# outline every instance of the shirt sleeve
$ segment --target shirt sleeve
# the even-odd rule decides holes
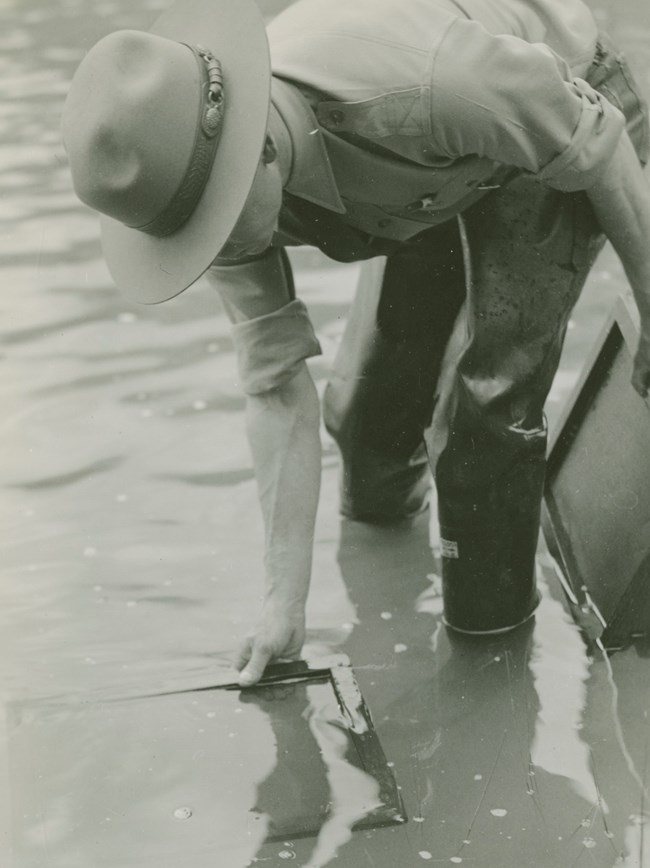
[[[517,37],[492,35],[477,22],[458,18],[449,28],[434,57],[431,82],[431,135],[437,148],[450,157],[476,154],[535,173],[546,185],[565,191],[586,189],[595,182],[601,169],[612,157],[625,123],[622,113],[584,80],[573,77],[567,64],[547,46],[529,43]]]
[[[285,385],[297,374],[303,361],[322,352],[304,303],[294,297],[290,268],[286,254],[279,249],[273,249],[262,256],[243,263],[228,263],[219,260],[207,271],[207,279],[219,292],[232,323],[231,333],[236,353],[240,380],[244,392],[251,395],[259,395]]]

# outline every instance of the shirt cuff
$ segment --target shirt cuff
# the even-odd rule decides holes
[[[302,301],[296,299],[271,313],[232,325],[232,336],[236,351],[240,378],[244,392],[251,395],[261,394],[283,386],[297,374],[301,364],[305,359],[321,354],[322,350],[316,337],[305,306]]]
[[[589,189],[598,179],[603,168],[612,157],[625,126],[624,116],[618,109],[584,80],[578,78],[567,84],[582,101],[582,113],[570,143],[566,149],[543,167],[537,174],[537,178],[548,186],[564,192],[572,192]]]

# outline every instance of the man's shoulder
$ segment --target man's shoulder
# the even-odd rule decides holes
[[[384,91],[417,87],[425,80],[436,45],[458,14],[451,12],[445,0],[406,0],[400,3],[389,0],[299,0],[272,21],[268,28],[273,70],[278,75],[336,98],[350,100],[371,98]]]

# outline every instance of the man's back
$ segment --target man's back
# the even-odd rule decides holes
[[[431,73],[437,49],[444,41],[450,29],[458,31],[458,40],[463,43],[464,23],[476,22],[490,35],[514,36],[530,43],[543,43],[569,64],[576,75],[583,75],[593,58],[597,28],[590,11],[580,0],[482,0],[404,0],[300,0],[279,15],[268,27],[274,71],[283,77],[302,82],[320,92],[342,100],[361,100],[373,96],[379,87],[393,90],[410,87],[427,72]],[[468,27],[467,40],[472,41],[472,27]]]

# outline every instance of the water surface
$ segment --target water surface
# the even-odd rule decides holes
[[[3,289],[0,368],[3,541],[0,562],[0,681],[2,752],[7,770],[7,730],[11,731],[12,774],[0,774],[0,855],[20,867],[89,865],[90,841],[103,841],[103,863],[114,868],[165,864],[155,842],[172,828],[178,844],[168,862],[241,868],[253,857],[267,864],[336,865],[410,867],[426,862],[563,867],[580,864],[648,868],[650,859],[643,847],[646,805],[648,664],[635,650],[609,660],[587,650],[560,602],[546,588],[555,586],[548,560],[539,565],[544,601],[535,625],[506,640],[477,644],[452,639],[442,628],[435,532],[425,518],[409,529],[379,530],[338,520],[337,463],[333,446],[325,437],[324,488],[318,524],[307,652],[315,656],[341,650],[349,654],[405,799],[407,827],[349,834],[352,817],[368,793],[320,725],[329,718],[317,696],[305,699],[311,739],[324,752],[317,783],[342,810],[319,838],[263,846],[264,834],[234,841],[226,835],[263,796],[260,816],[271,817],[287,760],[267,710],[245,703],[236,727],[228,728],[225,710],[211,719],[208,699],[175,701],[172,706],[145,700],[116,724],[104,705],[116,693],[124,698],[213,683],[231,675],[229,655],[256,618],[261,589],[261,527],[228,326],[216,297],[201,284],[166,306],[142,307],[127,303],[114,289],[100,255],[97,221],[73,196],[57,124],[66,87],[76,64],[94,41],[117,27],[144,27],[163,3],[6,0],[0,6],[0,266]],[[307,302],[325,351],[311,369],[322,391],[356,279],[356,267],[330,264],[313,251],[295,252],[300,295]],[[610,251],[604,252],[578,310],[548,412],[555,418],[616,294],[625,286],[621,267]],[[650,9],[640,0],[598,6],[599,19],[626,45],[650,87]],[[229,787],[211,788],[207,769],[222,769],[230,731],[237,741],[242,771],[223,773]],[[218,797],[230,809],[209,834],[200,809]],[[25,728],[26,708],[37,708],[31,726],[43,726],[42,737]],[[35,803],[49,805],[47,817],[29,814]],[[98,794],[119,796],[108,812]]]

